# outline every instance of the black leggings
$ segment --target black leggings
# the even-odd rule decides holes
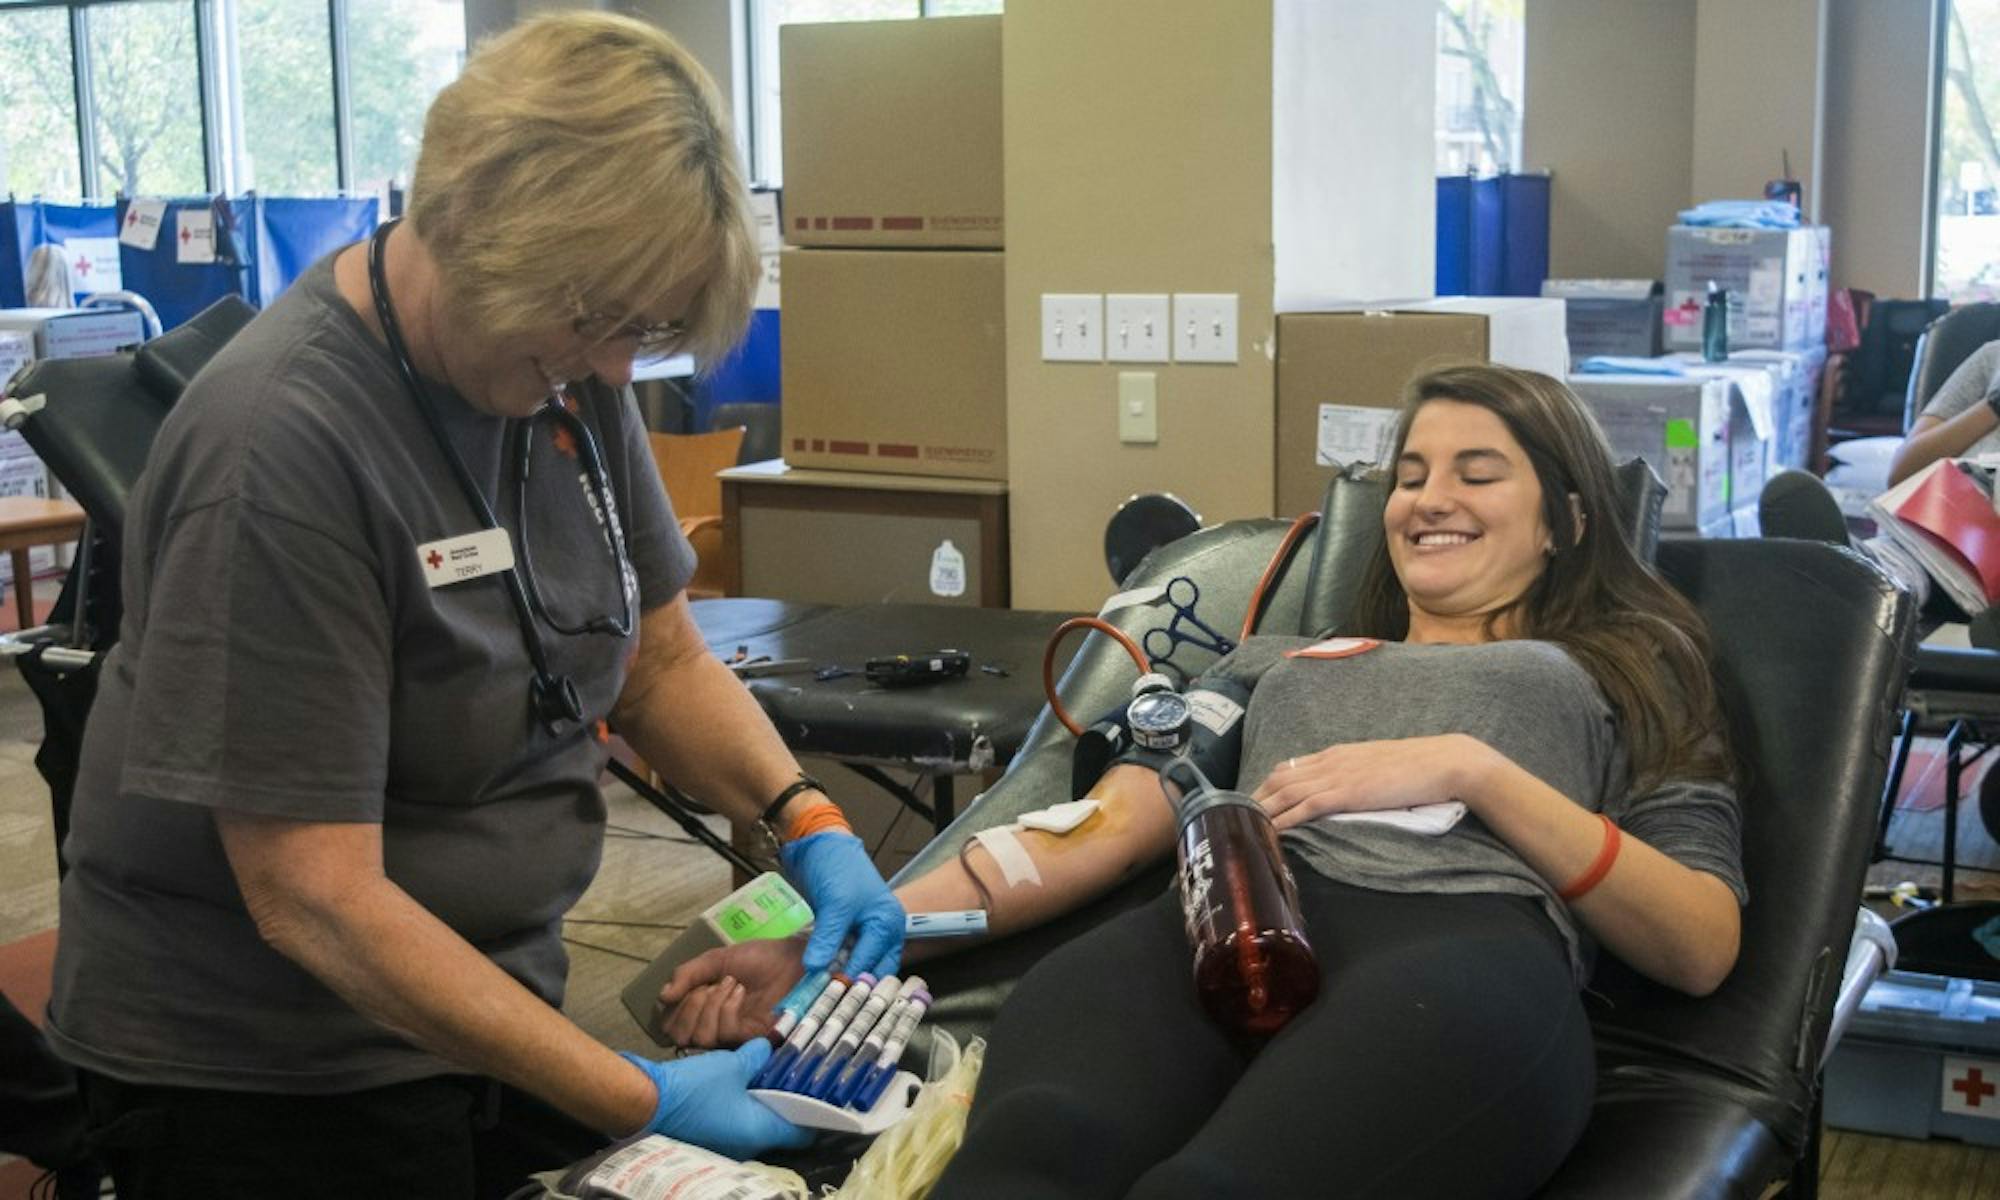
[[[1319,999],[1260,1051],[1235,1044],[1206,1019],[1196,1003],[1175,893],[1120,917],[1058,949],[1028,974],[999,1013],[961,1149],[934,1194],[938,1198],[1134,1197],[1522,1197],[1546,1180],[1582,1133],[1594,1092],[1594,1058],[1589,1029],[1559,936],[1533,900],[1505,895],[1389,894],[1338,884],[1295,864],[1306,921],[1323,972]]]

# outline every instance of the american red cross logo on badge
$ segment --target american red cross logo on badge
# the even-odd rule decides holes
[[[443,559],[442,555],[436,550],[432,550],[426,557],[426,561],[432,570],[435,570],[442,566]]]
[[[1964,1078],[1953,1080],[1950,1085],[1951,1089],[1960,1093],[1965,1097],[1964,1102],[1968,1107],[1980,1107],[1982,1098],[2000,1094],[2000,1086],[1986,1080],[1981,1070],[1975,1067],[1968,1070]]]
[[[77,270],[80,275],[88,276],[92,268],[91,260],[87,257],[80,257],[77,261]]]

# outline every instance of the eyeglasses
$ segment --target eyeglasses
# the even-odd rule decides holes
[[[617,317],[602,313],[589,313],[573,319],[573,329],[579,336],[593,343],[612,340],[633,340],[642,355],[661,354],[675,347],[688,333],[688,325],[684,319],[656,322],[620,321]]]

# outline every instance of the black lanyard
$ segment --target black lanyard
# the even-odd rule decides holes
[[[534,583],[526,536],[510,537],[516,552],[516,568],[501,573],[533,671],[530,694],[532,712],[552,735],[583,720],[582,700],[571,677],[551,672],[536,616],[566,636],[597,633],[624,638],[632,631],[631,570],[621,527],[597,442],[587,422],[552,402],[527,421],[506,420],[508,444],[514,449],[516,506],[524,506],[534,420],[546,414],[563,425],[575,440],[600,508],[599,514],[613,561],[621,603],[621,617],[596,618],[575,627],[562,626],[549,617]],[[503,528],[451,439],[429,393],[415,372],[387,289],[383,261],[388,236],[396,221],[381,224],[371,239],[368,260],[371,295],[389,347],[403,381],[471,509],[486,530]]]

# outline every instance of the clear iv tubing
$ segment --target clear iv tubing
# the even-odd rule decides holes
[[[1042,667],[1044,690],[1054,715],[1073,735],[1081,736],[1085,729],[1074,720],[1062,703],[1056,689],[1054,674],[1055,653],[1063,638],[1073,630],[1081,628],[1103,633],[1112,638],[1126,650],[1142,675],[1152,669],[1149,659],[1130,636],[1099,617],[1076,617],[1063,621],[1051,635],[1046,647]],[[1266,594],[1284,565],[1289,561],[1299,541],[1319,520],[1319,512],[1307,512],[1295,518],[1266,567],[1254,591],[1238,640],[1251,636],[1264,608]]]

